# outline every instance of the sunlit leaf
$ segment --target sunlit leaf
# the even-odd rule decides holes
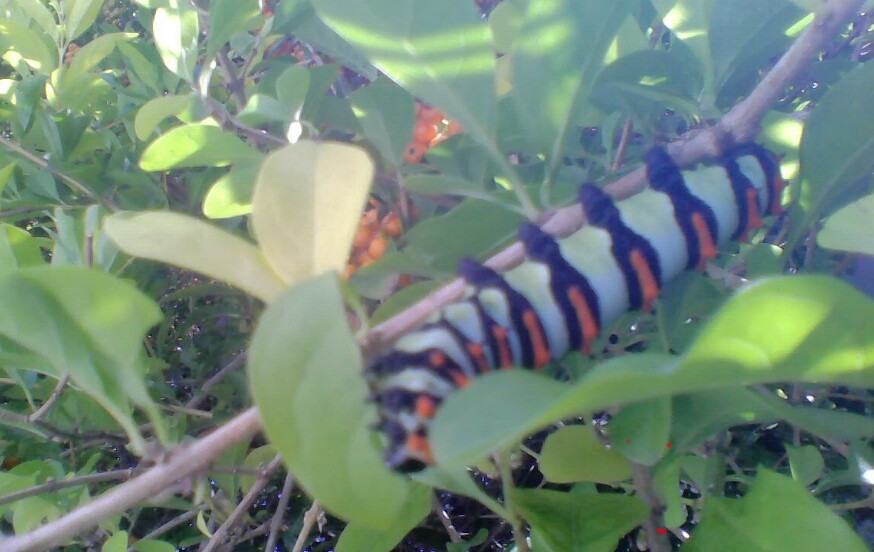
[[[153,20],[153,30],[155,42],[164,65],[172,72],[184,80],[190,82],[194,80],[195,65],[197,61],[197,48],[199,32],[199,24],[197,11],[188,0],[181,0],[174,3],[174,7],[161,7],[156,10]]]
[[[36,32],[10,19],[0,17],[0,52],[7,61],[15,67],[17,60],[23,60],[31,69],[40,73],[47,74],[54,70],[56,63],[55,55],[49,49]]]
[[[145,102],[139,109],[134,119],[134,129],[139,140],[146,140],[162,121],[171,116],[177,115],[189,107],[194,99],[190,95],[180,96],[175,96],[171,95],[157,97]]]
[[[191,124],[173,128],[153,141],[144,151],[139,164],[142,169],[148,171],[157,171],[178,168],[204,166],[225,166],[238,162],[253,161],[258,159],[263,155],[233,134],[211,125],[203,124]]]
[[[252,226],[260,247],[272,267],[287,283],[332,269],[341,272],[351,249],[352,240],[362,213],[373,176],[374,164],[364,150],[354,146],[340,143],[302,141],[273,151],[265,160],[258,178],[253,198]]]
[[[105,220],[105,230],[122,251],[128,254],[171,264],[202,273],[231,284],[267,302],[277,296],[285,287],[270,267],[257,248],[242,239],[201,220],[178,213],[157,211],[140,213],[124,212],[113,214]]]
[[[395,523],[401,511],[414,511],[421,520],[431,506],[428,489],[388,471],[375,444],[370,426],[375,420],[374,407],[366,401],[367,389],[360,372],[361,364],[360,353],[347,323],[335,275],[330,273],[294,285],[269,306],[262,316],[252,342],[248,365],[253,397],[259,409],[266,433],[302,486],[330,511],[351,522],[385,530]],[[329,403],[330,414],[325,410]]]

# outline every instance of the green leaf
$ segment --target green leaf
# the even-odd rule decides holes
[[[42,1],[38,0],[13,0],[13,3],[18,5],[40,28],[44,33],[52,39],[52,41],[57,42],[58,34],[58,25],[55,18]]]
[[[817,104],[807,121],[802,138],[800,153],[800,176],[802,183],[800,202],[807,215],[801,223],[805,225],[816,216],[827,203],[848,190],[856,180],[869,172],[874,164],[874,136],[870,131],[867,108],[870,90],[874,87],[874,66],[867,64],[859,64],[828,91]]]
[[[816,499],[801,485],[788,477],[760,468],[758,475],[746,495],[739,499],[731,499],[715,496],[709,497],[701,514],[701,522],[694,532],[694,537],[683,548],[684,552],[694,552],[724,549],[725,543],[732,543],[732,549],[754,552],[785,550],[839,550],[849,552],[868,550],[867,546],[845,521]]]
[[[768,424],[782,419],[802,430],[824,439],[835,439],[852,440],[874,435],[874,419],[837,410],[827,410],[806,406],[794,406],[777,396],[765,394],[738,387],[724,387],[717,390],[704,391],[675,397],[672,434],[674,449],[685,450],[692,448],[713,434],[734,426],[750,424]]]
[[[817,447],[811,445],[799,446],[786,445],[786,450],[788,455],[790,468],[793,478],[802,485],[807,486],[811,484],[818,479],[821,475],[825,466],[823,457]]]
[[[410,94],[386,78],[382,77],[371,84],[355,91],[349,97],[354,112],[364,130],[365,137],[372,143],[391,166],[398,167],[403,163],[403,152],[411,138],[414,122],[414,102]]]
[[[513,43],[518,35],[519,30],[524,20],[524,10],[512,2],[500,2],[489,14],[488,21],[493,37],[494,44],[496,49],[499,53],[506,53],[511,51]]]
[[[178,548],[176,546],[167,542],[150,539],[146,539],[137,541],[130,546],[137,552],[175,552]]]
[[[300,18],[294,28],[293,32],[296,37],[310,45],[320,52],[327,54],[337,62],[372,81],[377,79],[378,72],[368,61],[364,55],[317,17],[310,3],[301,2],[297,4],[299,8],[297,15]]]
[[[233,217],[249,214],[252,210],[252,197],[255,184],[261,167],[261,163],[241,162],[232,166],[229,172],[222,176],[214,182],[206,194],[203,205],[203,212],[206,217],[216,219]]]
[[[736,72],[753,70],[777,52],[781,42],[786,40],[785,32],[805,15],[788,0],[773,0],[765,3],[755,0],[737,0],[731,3],[715,2],[710,13],[709,35],[709,47],[712,55],[717,87],[722,88]]]
[[[605,56],[620,26],[629,15],[631,2],[624,0],[605,2],[598,0],[540,0],[528,3],[528,9],[513,48],[513,75],[514,93],[519,119],[525,129],[529,142],[538,152],[556,154],[560,152],[564,143],[572,138],[574,126],[594,125],[593,112],[588,99],[597,75],[604,63]]]
[[[287,284],[331,269],[342,273],[366,201],[374,171],[373,162],[362,148],[342,143],[301,141],[273,151],[265,160],[258,178],[253,197],[252,227],[260,248],[270,264]]]
[[[353,522],[348,524],[343,530],[337,542],[335,552],[356,552],[365,550],[371,552],[389,552],[395,548],[404,536],[412,530],[428,515],[430,508],[423,507],[427,502],[421,499],[424,497],[430,498],[430,490],[423,488],[417,492],[408,494],[408,504],[401,507],[396,518],[389,527],[376,528]]]
[[[826,220],[822,229],[817,235],[817,242],[821,247],[870,255],[874,255],[874,244],[870,238],[874,233],[874,194],[859,199],[837,211]]]
[[[459,120],[467,132],[484,144],[493,144],[495,135],[494,53],[488,27],[479,17],[474,5],[466,0],[451,0],[412,3],[405,0],[312,0],[313,5],[322,20],[342,37],[365,54],[372,64],[415,96],[441,108],[449,116]]]
[[[250,451],[246,456],[242,466],[248,470],[257,470],[262,469],[276,456],[277,452],[274,446],[270,445],[264,445]],[[257,480],[256,475],[245,474],[241,474],[239,478],[240,484],[240,491],[244,494],[248,492]]]
[[[61,0],[61,6],[64,17],[64,21],[65,25],[63,27],[67,41],[70,42],[74,40],[88,29],[95,21],[104,2],[103,0]]]
[[[633,462],[647,466],[654,466],[669,450],[670,433],[672,414],[670,398],[665,397],[638,402],[627,405],[619,412],[610,419],[607,429],[614,447]]]
[[[206,57],[210,59],[228,42],[233,34],[242,31],[247,31],[255,27],[257,23],[261,18],[259,4],[256,0],[212,0],[209,4],[209,28],[207,38],[207,44]]]
[[[56,378],[68,372],[77,384],[111,414],[127,433],[134,451],[142,455],[145,443],[130,412],[129,403],[139,405],[149,416],[161,440],[166,442],[166,432],[156,406],[150,398],[143,378],[145,373],[142,339],[147,330],[162,318],[156,304],[129,284],[97,270],[71,266],[41,266],[0,273],[0,334],[16,348],[0,351],[0,356],[16,366],[27,366],[16,359],[31,361],[39,357],[40,363],[30,368],[46,372]]]
[[[177,212],[120,212],[105,218],[104,229],[121,250],[128,254],[171,264],[202,273],[231,284],[264,301],[268,302],[281,293],[285,286],[270,267],[258,249],[250,243],[236,236],[198,219]]]
[[[115,49],[118,43],[131,40],[137,37],[137,33],[124,33],[120,32],[105,34],[97,37],[80,48],[75,54],[69,66],[63,73],[61,88],[75,86],[80,78],[86,73],[97,66],[102,61]]]
[[[748,287],[725,304],[686,354],[679,358],[655,354],[628,355],[603,362],[570,387],[535,373],[517,370],[491,373],[474,380],[469,386],[449,396],[435,418],[431,431],[431,443],[438,463],[448,466],[470,465],[487,454],[515,443],[523,436],[555,420],[641,400],[722,387],[785,381],[831,382],[866,387],[874,385],[874,335],[867,331],[868,321],[874,318],[874,301],[837,279],[819,276],[796,276],[765,279]]]
[[[275,99],[270,96],[256,93],[249,97],[245,107],[237,114],[237,118],[244,123],[251,126],[257,126],[279,121],[280,122],[288,121],[294,118],[295,112],[287,109]]]
[[[239,162],[255,161],[261,158],[262,154],[240,139],[234,134],[211,125],[203,124],[191,124],[174,128],[160,136],[145,149],[139,163],[142,169],[148,171],[156,171],[187,167],[208,166],[220,167]]]
[[[425,488],[388,471],[374,442],[370,426],[376,419],[374,406],[366,402],[367,389],[360,373],[361,363],[359,350],[347,323],[335,273],[298,282],[269,306],[260,320],[251,345],[248,368],[254,401],[259,408],[265,431],[303,487],[333,513],[351,522],[377,528],[389,528],[401,513],[410,510],[424,515],[430,509],[430,497]],[[327,400],[332,406],[325,410]]]
[[[278,101],[287,113],[286,120],[292,120],[298,113],[303,106],[310,88],[311,77],[309,68],[298,65],[293,65],[284,70],[276,80],[275,87]]]
[[[180,114],[190,107],[194,99],[191,95],[179,96],[162,96],[149,100],[140,107],[134,119],[134,128],[137,138],[141,140],[146,140],[149,136],[166,118]]]
[[[129,538],[127,531],[119,531],[113,535],[113,536],[106,540],[101,548],[101,552],[126,552]]]
[[[36,238],[26,231],[15,226],[0,222],[0,271],[17,267],[38,266],[46,263],[41,250],[46,244],[44,239]]]
[[[613,552],[619,539],[640,524],[647,515],[647,506],[635,497],[616,494],[599,494],[589,485],[578,485],[570,492],[536,489],[513,489],[510,496],[513,506],[518,509],[530,524],[534,549],[540,552]]]
[[[618,111],[642,121],[646,125],[652,125],[664,112],[665,108],[675,109],[684,115],[697,115],[699,111],[697,103],[703,84],[702,68],[693,57],[680,55],[682,51],[663,51],[643,50],[621,57],[603,69],[598,76],[592,89],[591,100],[605,112]]]
[[[524,217],[519,213],[511,211],[494,203],[475,199],[467,199],[444,215],[433,217],[416,225],[404,234],[408,244],[404,252],[412,258],[424,260],[431,266],[448,274],[454,273],[461,257],[466,256],[477,258],[484,258],[498,246],[510,242],[516,236],[519,223]]]
[[[555,483],[568,483],[582,481],[589,481],[610,484],[631,478],[631,467],[627,459],[615,448],[607,448],[597,437],[591,427],[583,425],[563,426],[546,438],[539,460],[539,468],[548,481]]]
[[[45,75],[35,75],[23,78],[16,84],[14,94],[15,106],[18,117],[18,121],[25,130],[29,130],[34,120],[35,110],[42,100],[45,90],[45,86],[47,78]],[[0,184],[0,190],[2,190],[2,184]]]
[[[147,86],[154,92],[161,91],[161,83],[159,77],[157,59],[154,62],[149,59],[135,47],[125,42],[119,42],[117,45],[118,51],[122,54],[129,69]]]
[[[57,62],[54,55],[36,32],[24,26],[9,19],[0,18],[0,52],[5,60],[19,71],[23,76],[29,72],[19,65],[17,60],[22,60],[35,72],[46,75],[50,73],[55,69]]]
[[[153,20],[153,34],[158,51],[165,66],[173,73],[187,82],[193,82],[198,52],[199,23],[197,11],[191,4],[189,0],[182,0],[173,3],[175,7],[161,7],[156,10]]]

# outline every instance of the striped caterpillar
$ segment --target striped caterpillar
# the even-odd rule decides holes
[[[761,226],[763,215],[779,213],[783,183],[774,155],[755,143],[734,147],[715,164],[682,173],[662,147],[652,148],[645,157],[649,189],[618,203],[593,184],[581,185],[579,196],[588,224],[566,238],[556,238],[531,223],[521,223],[518,237],[525,247],[527,261],[501,274],[470,259],[461,260],[459,272],[468,285],[465,298],[442,308],[424,323],[403,336],[366,373],[382,419],[378,427],[387,435],[386,461],[390,468],[404,472],[416,471],[434,462],[428,440],[428,427],[442,401],[456,388],[466,386],[472,377],[497,367],[540,367],[574,348],[588,354],[599,332],[630,308],[649,312],[662,284],[686,269],[702,269],[717,253],[717,246],[731,240],[746,240],[749,232]]]

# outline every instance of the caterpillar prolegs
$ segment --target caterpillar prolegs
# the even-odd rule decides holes
[[[599,332],[629,309],[649,310],[663,283],[686,269],[701,268],[717,253],[717,245],[736,239],[745,240],[749,232],[761,226],[763,215],[779,213],[783,186],[775,156],[757,144],[744,144],[729,151],[717,163],[690,171],[681,171],[662,147],[653,148],[645,157],[649,189],[618,203],[592,184],[583,184],[578,195],[589,224],[565,238],[555,238],[531,223],[522,223],[518,234],[528,257],[524,263],[502,274],[466,258],[460,264],[459,272],[467,284],[466,297],[439,310],[430,319],[398,340],[368,371],[368,379],[381,416],[379,427],[387,436],[386,461],[393,470],[416,471],[433,462],[428,440],[428,426],[443,400],[456,388],[465,386],[471,378],[495,368],[521,366],[537,368],[575,348],[588,354]]]

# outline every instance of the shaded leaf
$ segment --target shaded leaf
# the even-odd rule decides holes
[[[637,498],[618,494],[598,494],[593,487],[578,484],[570,493],[538,489],[514,489],[511,495],[512,503],[530,524],[534,549],[546,552],[613,552],[619,539],[640,524],[647,514],[647,506]]]
[[[738,500],[715,496],[709,497],[701,514],[702,521],[695,531],[694,536],[684,547],[684,551],[692,552],[722,549],[725,543],[731,542],[734,549],[752,552],[782,550],[838,550],[850,552],[868,550],[867,546],[845,521],[816,499],[801,485],[788,477],[760,468],[757,476],[746,495]]]
[[[817,235],[817,242],[821,247],[870,255],[874,255],[874,242],[870,239],[874,232],[874,193],[857,200],[831,215],[825,222],[824,226]]]
[[[583,425],[570,425],[562,427],[547,437],[539,459],[539,468],[548,480],[555,483],[566,483],[582,481],[589,481],[608,484],[631,478],[631,467],[627,459],[615,448],[607,448],[597,437],[591,427]]]

